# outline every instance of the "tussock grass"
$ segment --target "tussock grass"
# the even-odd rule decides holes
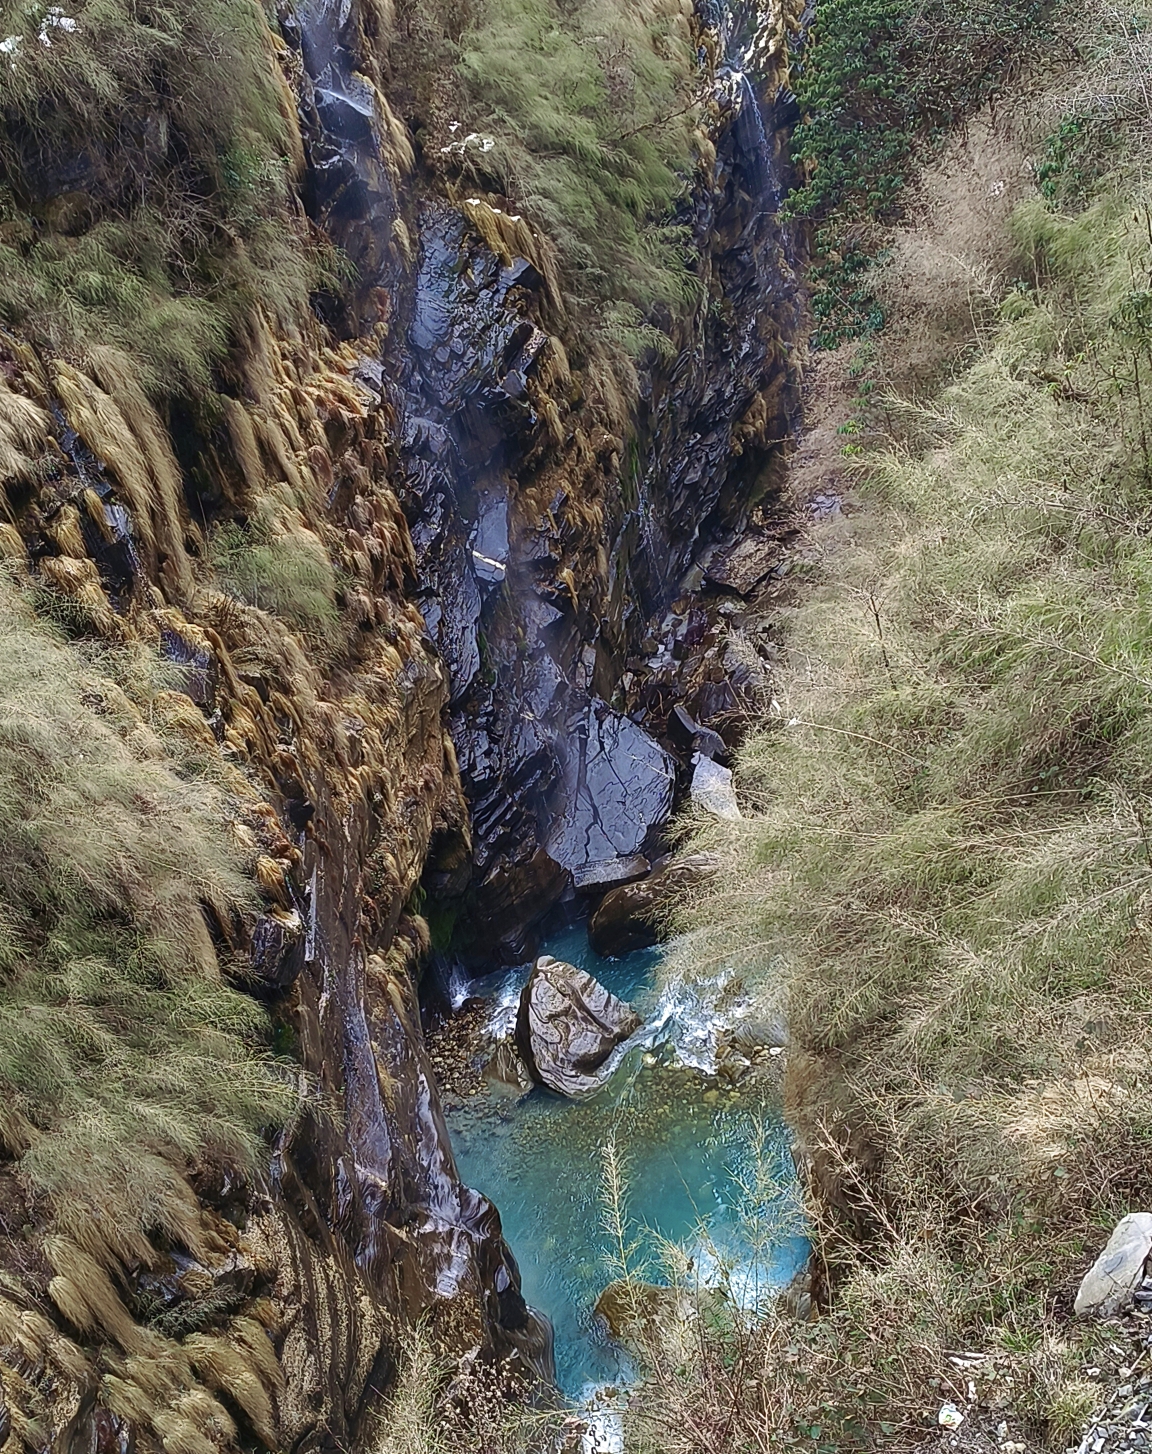
[[[1006,295],[965,370],[927,404],[890,403],[885,440],[863,460],[847,521],[822,527],[819,578],[793,613],[773,711],[742,753],[739,780],[756,813],[743,823],[697,823],[691,848],[719,853],[727,868],[682,909],[689,965],[737,965],[791,1027],[787,1101],[823,1199],[817,1278],[833,1291],[832,1311],[811,1327],[769,1317],[737,1343],[760,1383],[738,1415],[733,1447],[768,1447],[777,1435],[845,1448],[916,1445],[946,1397],[965,1403],[968,1376],[989,1399],[1011,1379],[1009,1418],[1029,1444],[1062,1447],[1085,1414],[1084,1332],[1067,1322],[1074,1288],[1117,1216],[1142,1203],[1152,1131],[1152,1083],[1144,1056],[1152,1023],[1152,654],[1147,291],[1152,249],[1142,196],[1110,192],[1073,217],[1029,201],[1013,217],[1025,279]],[[705,1424],[715,1396],[692,1391],[726,1375],[734,1346],[721,1340],[663,1391]],[[953,1353],[982,1353],[980,1371],[960,1374]],[[665,1447],[715,1448],[693,1434]]]
[[[207,782],[178,777],[166,763],[158,742],[130,715],[125,697],[35,624],[11,586],[0,580],[0,822],[0,1141],[33,1191],[49,1196],[58,1221],[124,1258],[150,1260],[144,1236],[157,1233],[196,1248],[198,1207],[184,1176],[200,1163],[221,1163],[251,1173],[261,1157],[263,1132],[287,1113],[288,1093],[261,1048],[268,1034],[263,1010],[222,982],[203,906],[225,924],[252,898],[251,884],[226,845],[224,797]]]
[[[458,71],[465,83],[470,115],[494,143],[488,151],[464,147],[460,161],[466,175],[506,195],[556,242],[565,267],[565,284],[585,301],[610,300],[608,323],[619,343],[641,350],[652,342],[642,312],[655,306],[675,309],[696,295],[685,234],[669,220],[693,163],[693,131],[698,122],[695,90],[698,84],[686,9],[670,0],[643,0],[626,6],[599,0],[560,5],[556,0],[483,0],[461,40]]]
[[[83,359],[96,345],[110,345],[133,355],[151,395],[209,391],[212,369],[256,302],[288,322],[298,316],[323,267],[308,239],[290,183],[302,156],[294,110],[274,57],[267,20],[256,0],[209,0],[193,5],[131,4],[121,0],[76,0],[73,4],[10,3],[0,18],[0,308],[0,322],[25,332],[43,347]]]
[[[245,524],[228,522],[217,528],[212,540],[212,561],[224,587],[233,595],[251,605],[277,613],[298,627],[323,630],[337,622],[335,571],[321,537],[307,527],[300,512],[272,493],[262,499],[252,519]]]

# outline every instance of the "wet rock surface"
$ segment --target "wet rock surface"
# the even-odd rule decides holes
[[[458,897],[457,948],[473,961],[521,962],[535,952],[537,927],[562,895],[612,880],[617,862],[659,850],[659,831],[692,774],[669,739],[686,724],[669,716],[683,704],[693,751],[723,757],[756,693],[743,665],[709,651],[710,607],[695,605],[700,591],[751,592],[780,561],[780,533],[769,514],[757,518],[753,547],[739,541],[756,500],[772,496],[781,441],[787,437],[799,398],[789,342],[800,334],[796,242],[776,218],[789,173],[784,136],[792,117],[786,96],[765,106],[741,72],[721,64],[716,80],[715,163],[697,176],[683,220],[694,236],[705,298],[674,361],[642,367],[636,414],[622,425],[589,384],[577,337],[536,248],[514,238],[499,256],[484,239],[512,221],[475,198],[458,208],[425,196],[408,225],[419,261],[409,288],[401,289],[384,361],[388,397],[399,421],[406,510],[416,550],[421,607],[451,676],[451,730],[472,815],[472,874],[449,890]],[[741,49],[712,13],[721,55]],[[621,430],[635,435],[627,464]],[[472,213],[488,209],[488,224],[478,229]]]
[[[713,855],[700,853],[659,861],[648,876],[636,882],[615,888],[605,895],[589,919],[589,937],[595,952],[605,957],[618,957],[655,944],[664,936],[660,918],[672,898],[706,879],[717,871],[718,863]]]
[[[579,1099],[594,1093],[604,1081],[599,1073],[615,1047],[641,1027],[641,1017],[629,1006],[614,996],[589,974],[548,956],[539,958],[521,996],[516,1028],[516,1045],[532,1079],[559,1094]]]
[[[480,958],[516,963],[533,950],[533,928],[571,884],[611,873],[607,865],[636,854],[672,809],[675,764],[646,731],[602,698],[595,688],[599,618],[563,574],[567,544],[556,516],[566,498],[561,480],[529,509],[524,493],[573,441],[556,438],[541,389],[568,368],[559,344],[536,320],[548,310],[539,271],[523,257],[506,264],[478,244],[458,210],[430,202],[420,214],[421,257],[403,343],[388,356],[395,404],[401,417],[406,508],[419,563],[421,609],[451,672],[452,732],[473,817],[472,881],[464,891],[461,939]],[[599,461],[585,458],[583,468],[599,471]]]

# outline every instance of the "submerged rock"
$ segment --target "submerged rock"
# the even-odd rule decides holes
[[[1075,1301],[1075,1312],[1081,1316],[1111,1317],[1132,1302],[1134,1293],[1142,1279],[1146,1262],[1152,1251],[1152,1213],[1131,1213],[1120,1220],[1103,1251],[1083,1279]]]
[[[667,1347],[669,1340],[682,1336],[688,1325],[701,1317],[714,1324],[725,1321],[730,1313],[728,1301],[721,1290],[703,1285],[669,1287],[632,1279],[611,1282],[601,1293],[595,1305],[595,1313],[605,1321],[613,1338],[634,1350],[641,1351],[659,1345]]]
[[[491,1092],[503,1096],[509,1096],[517,1099],[531,1089],[533,1083],[522,1058],[513,1042],[501,1040],[483,1070],[483,1080]]]
[[[662,937],[660,916],[673,897],[701,882],[716,872],[719,862],[713,854],[699,853],[676,859],[667,858],[658,862],[650,875],[640,881],[615,888],[605,895],[589,921],[589,939],[595,951],[605,957],[621,956],[656,944]]]
[[[642,1020],[630,1006],[614,996],[589,974],[550,956],[539,957],[521,996],[516,1029],[516,1045],[533,1080],[560,1094],[576,1098],[590,1095],[602,1085],[601,1070],[614,1048],[641,1027]]]

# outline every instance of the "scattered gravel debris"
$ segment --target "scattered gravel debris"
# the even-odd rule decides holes
[[[443,1104],[447,1107],[459,1106],[483,1090],[483,1066],[492,1049],[491,1036],[486,1032],[491,1016],[491,1003],[481,999],[470,999],[427,1033],[426,1041]]]
[[[1152,1276],[1146,1276],[1134,1295],[1135,1310],[1110,1322],[1124,1342],[1109,1344],[1109,1350],[1118,1359],[1118,1366],[1112,1375],[1116,1380],[1115,1387],[1108,1389],[1109,1375],[1107,1370],[1095,1367],[1085,1370],[1086,1377],[1102,1379],[1102,1406],[1088,1426],[1079,1445],[1070,1445],[1069,1454],[1117,1454],[1121,1451],[1152,1450],[1152,1315],[1147,1310],[1152,1304]]]

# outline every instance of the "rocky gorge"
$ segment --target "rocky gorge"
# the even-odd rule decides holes
[[[116,1233],[110,1186],[62,1208],[21,1170],[41,1131],[15,1114],[0,1130],[5,1226],[0,1294],[3,1430],[35,1450],[364,1449],[398,1368],[404,1331],[423,1319],[440,1345],[526,1385],[552,1376],[548,1326],[527,1304],[497,1210],[458,1174],[421,1025],[420,975],[433,952],[465,974],[534,957],[546,925],[585,914],[609,888],[641,882],[668,848],[662,833],[700,761],[727,756],[756,693],[756,663],[729,628],[744,598],[779,568],[786,524],[772,514],[781,458],[798,414],[801,241],[778,211],[788,184],[788,48],[800,11],[710,4],[660,6],[662,23],[690,42],[697,156],[675,216],[693,263],[692,305],[632,362],[612,366],[566,295],[562,260],[547,232],[483,173],[484,138],[457,144],[453,96],[423,70],[419,8],[361,0],[306,0],[259,27],[275,102],[289,138],[293,223],[345,259],[301,315],[252,297],[206,404],[178,396],[159,406],[122,340],[61,347],[17,321],[0,333],[0,540],[15,613],[32,609],[89,654],[83,704],[136,754],[196,764],[228,796],[228,835],[256,890],[242,910],[208,909],[197,961],[265,1007],[300,1099],[273,1138],[269,1172],[252,1179],[192,1154],[173,1172],[181,1217],[151,1212],[126,1235]],[[113,142],[29,131],[8,102],[5,184],[32,221],[4,221],[5,247],[76,249],[93,223],[123,207],[123,173],[178,165],[180,113],[138,101]],[[89,24],[83,10],[45,33],[44,55]],[[114,663],[159,662],[145,686]]]

